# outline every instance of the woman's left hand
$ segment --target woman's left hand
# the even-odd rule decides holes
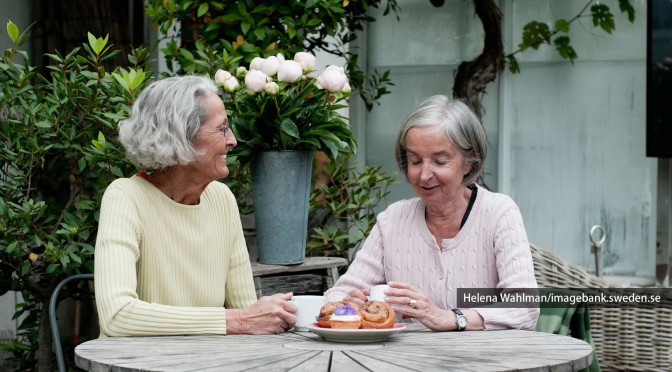
[[[386,302],[394,307],[396,313],[401,314],[405,317],[415,318],[428,328],[435,331],[443,331],[455,329],[455,316],[452,311],[440,308],[433,303],[426,295],[408,283],[398,282],[387,282],[391,289],[386,291]]]

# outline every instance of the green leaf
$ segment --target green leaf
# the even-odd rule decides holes
[[[47,267],[46,272],[47,274],[51,274],[55,272],[59,267],[59,265],[55,264],[51,264]]]
[[[180,47],[179,52],[186,60],[192,61],[194,60],[194,56],[192,52],[186,49]]]
[[[239,15],[241,14],[231,13],[230,13],[225,15],[220,18],[223,22],[228,24],[232,24],[236,23],[242,19],[243,18]]]
[[[197,11],[197,17],[201,17],[206,13],[208,12],[209,8],[209,4],[206,2],[200,5]]]
[[[85,158],[83,157],[81,157],[78,161],[78,167],[81,173],[85,168],[87,163]]]
[[[46,121],[40,121],[36,123],[35,122],[35,126],[39,128],[47,129],[52,127],[52,125],[50,122]]]
[[[94,210],[95,206],[95,204],[91,201],[80,201],[74,204],[77,210],[83,211],[87,211]]]
[[[17,26],[10,20],[7,23],[6,29],[9,36],[12,41],[12,42],[16,43],[17,40],[19,35],[19,30]]]
[[[21,266],[21,276],[24,276],[28,274],[31,270],[31,265],[29,261],[24,261],[22,265]]]
[[[507,56],[509,67],[509,71],[514,74],[519,73],[520,73],[520,68],[517,60],[514,55],[511,55]]]
[[[560,36],[553,40],[556,47],[557,52],[565,59],[569,59],[571,63],[577,58],[577,54],[573,48],[570,44],[570,38],[567,36]]]
[[[67,267],[70,262],[69,256],[65,254],[64,254],[60,256],[60,260],[61,264],[65,270]]]
[[[536,50],[543,43],[550,43],[551,32],[548,25],[542,22],[532,21],[525,25],[523,29],[522,42],[518,45],[522,52],[529,47],[530,47]]]
[[[98,53],[98,51],[96,49],[96,40],[95,36],[91,33],[89,32],[87,33],[88,41],[89,45],[94,52]]]
[[[118,166],[115,166],[111,168],[111,170],[112,174],[119,178],[123,178],[124,176],[123,172],[121,170]]]
[[[246,35],[249,30],[251,26],[251,23],[246,20],[242,22],[241,23],[241,30],[243,35]]]
[[[265,30],[262,28],[257,28],[254,30],[254,34],[258,40],[263,40],[265,36]]]
[[[142,69],[137,71],[133,69],[131,69],[131,73],[130,74],[131,78],[130,89],[135,90],[141,85],[145,78],[145,73]]]
[[[283,119],[280,126],[282,132],[294,138],[300,138],[300,134],[297,125],[291,120],[292,119],[287,118]]]
[[[112,73],[113,78],[114,78],[125,91],[130,92],[130,88],[129,83],[125,80],[123,76],[117,73]]]
[[[96,140],[92,140],[92,144],[94,147],[102,152],[106,151],[104,145],[100,142]]]
[[[12,241],[14,242],[9,243],[5,249],[6,253],[11,254],[17,248],[18,244],[18,242],[16,241]]]
[[[614,30],[615,26],[613,15],[610,10],[608,6],[604,4],[595,4],[590,7],[592,13],[593,25],[601,28],[608,33],[610,33]]]
[[[77,253],[72,252],[68,252],[69,257],[70,255],[71,260],[78,264],[81,264],[82,262],[81,257],[76,254]]]
[[[313,8],[317,4],[319,0],[307,0],[304,6],[307,9]]]
[[[245,2],[243,1],[238,1],[237,3],[237,7],[238,13],[239,13],[243,16],[247,17],[248,15],[248,13],[245,7]]]
[[[211,31],[219,30],[222,26],[221,23],[215,22],[210,22],[206,28],[205,31],[205,33],[207,33]]]
[[[619,7],[622,13],[623,12],[627,12],[628,16],[628,20],[632,23],[634,22],[635,18],[635,10],[633,6],[631,5],[629,0],[619,0]]]
[[[563,19],[557,19],[555,23],[555,27],[558,31],[566,33],[568,33],[570,29],[570,24],[567,20]]]

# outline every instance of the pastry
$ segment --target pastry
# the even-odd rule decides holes
[[[360,307],[359,312],[362,319],[362,324],[361,328],[366,329],[378,329],[393,328],[396,320],[396,314],[390,305],[385,302],[375,300],[367,302]]]
[[[329,302],[322,307],[319,314],[316,319],[318,322],[320,327],[325,328],[330,328],[331,326],[330,318],[337,306],[342,305],[351,305],[356,307],[357,305],[353,303],[344,301],[339,301],[335,302]]]
[[[336,329],[359,329],[362,324],[362,319],[360,315],[360,311],[356,304],[344,304],[336,306],[336,307],[333,313],[330,318],[331,328]]]

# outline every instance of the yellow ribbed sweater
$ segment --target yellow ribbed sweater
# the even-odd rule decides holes
[[[250,263],[235,198],[226,185],[216,181],[209,184],[202,194],[198,205],[184,205],[175,202],[140,176],[116,180],[108,186],[103,197],[100,213],[98,234],[95,249],[95,286],[101,336],[226,334],[226,308],[246,308],[256,301]]]

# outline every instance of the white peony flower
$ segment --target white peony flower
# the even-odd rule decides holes
[[[303,52],[297,52],[294,57],[294,61],[298,62],[302,67],[303,71],[306,73],[314,71],[316,58],[315,56],[309,53]]]
[[[223,86],[224,84],[224,90],[228,93],[232,93],[236,91],[237,90],[239,86],[239,82],[238,81],[235,77],[231,76],[231,77],[225,80]]]
[[[333,93],[341,91],[344,87],[348,80],[343,68],[341,67],[331,65],[327,67],[321,75],[317,77],[317,85]]]
[[[273,82],[268,82],[265,84],[264,91],[267,93],[271,95],[275,95],[279,91],[279,87],[277,83]]]
[[[261,69],[261,65],[264,60],[264,59],[260,57],[256,57],[250,62],[249,69],[252,70],[259,70]]]
[[[231,77],[231,74],[227,71],[220,69],[218,70],[217,70],[215,74],[214,79],[218,84],[222,85],[227,79]]]
[[[236,69],[236,76],[239,77],[244,77],[247,72],[247,68],[243,67],[245,66],[241,66]]]
[[[246,74],[245,79],[245,84],[247,89],[253,92],[259,92],[263,90],[265,86],[267,79],[267,75],[261,71],[254,69],[256,70],[251,70]]]
[[[303,73],[302,68],[300,64],[291,60],[287,60],[280,65],[278,71],[278,80],[285,82],[294,82],[298,80],[302,77]]]
[[[271,56],[267,58],[261,63],[260,70],[270,77],[277,75],[279,64],[280,66],[280,62],[276,56]]]

